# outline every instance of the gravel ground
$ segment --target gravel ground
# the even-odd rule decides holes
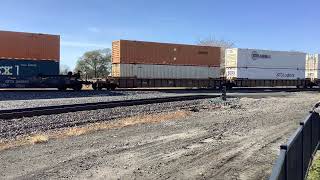
[[[225,105],[219,99],[211,99],[185,102],[169,103],[94,111],[33,118],[27,118],[1,122],[1,137],[10,139],[19,135],[41,130],[56,129],[61,123],[63,127],[74,125],[79,122],[97,121],[132,115],[160,112],[174,112],[181,109],[190,113],[187,117],[152,123],[147,123],[107,129],[84,135],[60,139],[50,139],[48,143],[24,146],[7,150],[0,152],[0,176],[4,179],[152,179],[267,179],[270,174],[274,162],[279,151],[279,145],[285,142],[298,126],[299,121],[303,120],[314,104],[320,100],[320,94],[315,92],[305,92],[301,93],[289,93],[285,96],[256,99],[250,98],[233,99]],[[91,112],[95,115],[88,120]]]
[[[74,112],[62,114],[44,116],[34,117],[28,117],[19,119],[5,120],[0,120],[0,138],[4,138],[11,139],[15,138],[20,135],[24,135],[39,132],[60,128],[77,126],[89,123],[112,120],[141,114],[145,114],[165,112],[178,110],[186,108],[195,111],[199,108],[203,107],[209,103],[218,104],[223,103],[218,97],[217,99],[185,101],[155,104],[124,107],[120,107],[107,109],[88,111]],[[230,100],[231,102],[235,100]]]
[[[113,92],[105,91],[83,91],[79,92],[67,91],[63,92],[53,91],[27,92],[19,92],[0,92],[0,110],[9,109],[13,109],[26,108],[48,106],[59,105],[74,104],[87,103],[102,102],[111,101],[128,100],[148,98],[152,98],[172,96],[179,95],[179,94],[168,93],[164,93],[153,91],[146,91],[142,92],[132,91],[117,91]]]
[[[161,91],[82,91],[78,92],[70,91],[65,91],[61,92],[57,91],[42,91],[0,91],[0,110],[38,107],[60,105],[74,104],[89,103],[100,102],[113,101],[128,100],[148,98],[153,98],[174,96],[198,94],[210,94],[219,95],[222,93],[218,91],[204,90],[197,90],[189,91],[191,90]],[[279,90],[263,90],[255,90],[253,91],[247,90],[236,92],[238,91],[228,93],[228,95],[239,97],[254,97],[258,98],[271,96],[281,96],[286,95],[285,89]]]

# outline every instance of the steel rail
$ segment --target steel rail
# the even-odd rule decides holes
[[[85,111],[113,108],[117,107],[130,106],[162,103],[193,100],[201,99],[214,98],[221,97],[218,95],[189,95],[187,96],[182,96],[164,97],[158,98],[138,99],[134,100],[114,101],[102,102],[92,103],[76,104],[64,105],[50,106],[30,108],[18,109],[0,110],[0,119],[4,120],[21,118],[24,117],[29,117],[45,115],[59,114],[72,112]]]

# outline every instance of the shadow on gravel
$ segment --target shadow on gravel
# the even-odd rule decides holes
[[[122,96],[126,94],[123,92],[119,92],[113,91],[115,92],[107,91],[77,91],[79,92],[71,91],[44,91],[38,90],[40,91],[0,91],[0,101],[15,100],[24,100],[45,99],[49,99],[68,98],[72,98],[89,97],[93,97],[112,96]]]

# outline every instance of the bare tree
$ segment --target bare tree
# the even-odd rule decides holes
[[[223,39],[217,39],[214,37],[210,36],[210,37],[203,39],[198,40],[198,45],[206,46],[221,47],[221,58],[220,65],[221,73],[220,75],[224,76],[225,74],[225,50],[229,48],[233,48],[235,45],[235,43],[231,41]]]
[[[304,52],[296,50],[292,49],[294,50],[290,50],[290,52],[297,53],[304,53]]]
[[[211,36],[209,37],[204,39],[200,39],[197,44],[199,45],[208,46],[220,47],[225,49],[234,47],[235,46],[234,42],[222,39],[217,39]]]
[[[62,64],[60,66],[60,74],[62,75],[66,75],[69,74],[67,73],[71,71],[70,67],[68,65]]]

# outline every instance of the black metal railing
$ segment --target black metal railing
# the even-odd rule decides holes
[[[305,121],[301,122],[299,128],[295,132],[290,138],[286,145],[280,145],[280,154],[273,168],[270,180],[302,180],[306,178],[308,171],[310,165],[313,157],[318,148],[319,144],[320,132],[320,118],[319,113],[315,112],[315,109],[320,106],[319,102],[310,113]]]

